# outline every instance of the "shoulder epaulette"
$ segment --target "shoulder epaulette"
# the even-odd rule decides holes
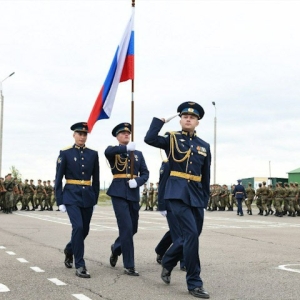
[[[90,150],[95,151],[97,152],[98,151],[89,147],[85,147]]]
[[[180,134],[182,134],[180,132],[176,131],[168,131],[170,132],[165,132],[164,136],[166,137],[171,135]]]
[[[70,146],[69,146],[63,149],[60,150],[63,151],[73,148],[72,147],[74,146],[72,145]]]

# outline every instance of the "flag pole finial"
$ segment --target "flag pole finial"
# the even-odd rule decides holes
[[[135,7],[135,0],[132,0],[132,7]]]

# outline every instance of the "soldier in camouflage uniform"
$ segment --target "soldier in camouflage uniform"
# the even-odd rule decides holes
[[[40,211],[44,211],[44,207],[43,203],[46,196],[46,193],[45,188],[42,184],[42,180],[40,178],[38,181],[38,185],[36,187],[36,209],[39,205],[40,207]]]
[[[36,186],[34,185],[34,181],[32,178],[30,181],[31,192],[30,193],[32,197],[33,204],[33,208],[36,209],[38,208],[36,193]]]
[[[226,187],[228,186],[224,185],[223,185],[221,189],[218,191],[220,191],[219,198],[220,202],[220,206],[219,210],[221,211],[225,211],[225,209],[226,205],[230,206],[228,202],[228,195]]]
[[[53,190],[52,194],[50,198],[50,209],[48,210],[53,210],[53,207],[56,202],[55,193],[54,186],[55,188],[55,180],[53,180]],[[59,210],[58,206],[56,211],[60,211]],[[49,182],[51,181],[49,180],[48,180]]]
[[[261,198],[262,208],[265,212],[265,216],[268,216],[269,214],[268,208],[267,207],[267,203],[268,199],[269,191],[266,185],[266,183],[267,182],[263,181],[261,189]]]
[[[5,196],[5,203],[4,208],[5,206],[5,210],[4,212],[8,214],[8,213],[12,213],[13,209],[14,201],[14,192],[13,194],[15,184],[13,178],[12,178],[10,173],[5,176],[4,186],[6,191]]]
[[[297,216],[300,217],[300,212],[299,197],[299,189],[298,182],[295,182],[295,194],[296,192],[295,197],[295,209],[297,212]]]
[[[252,210],[251,206],[255,195],[255,191],[254,188],[253,188],[251,183],[248,183],[248,187],[246,189],[246,193],[247,197],[245,201],[245,203],[247,207],[247,214],[252,215]]]
[[[1,211],[5,212],[4,211],[4,206],[5,202],[4,201],[5,197],[5,193],[6,191],[4,185],[4,179],[2,176],[0,179],[0,207]]]
[[[52,185],[51,186],[51,181],[49,180],[47,180],[47,187],[46,185],[45,190],[47,194],[45,201],[45,207],[47,207],[47,210],[52,211],[53,211],[53,206],[55,202],[54,193],[54,189]],[[52,196],[54,199],[54,201],[51,201]]]
[[[225,184],[224,184],[222,189],[222,193],[221,197],[224,199],[221,201],[224,201],[224,209],[223,209],[224,211],[227,206],[229,212],[231,210],[230,207],[231,209],[230,200],[230,191],[228,190],[228,186]]]
[[[283,187],[285,191],[285,193],[283,199],[283,215],[286,215],[288,211],[290,215],[289,199],[290,191],[291,193],[289,186],[289,184],[288,183],[284,183],[284,187]]]
[[[215,184],[213,185],[212,194],[212,209],[213,211],[218,209],[218,207],[220,211],[219,196],[221,191],[219,187],[219,185]]]
[[[259,214],[258,212],[259,215],[263,215],[262,197],[262,185],[263,184],[259,183],[259,187],[256,191],[256,195],[255,193],[256,199],[256,204],[259,210]]]
[[[157,181],[156,186],[154,189],[154,206],[156,206],[156,211],[158,208],[158,195],[159,181],[158,183]]]
[[[148,192],[147,185],[145,182],[144,187],[144,188],[142,192],[142,200],[140,206],[141,208],[144,203],[145,205],[146,206],[145,211],[148,210],[149,205],[148,202]]]
[[[274,186],[270,185],[268,187],[269,194],[268,192],[267,203],[268,212],[272,215],[273,215],[274,211],[272,210],[272,206],[274,197],[273,194],[274,194],[273,187]]]
[[[297,192],[293,183],[290,183],[288,199],[289,203],[289,214],[288,216],[296,217],[295,211],[296,212],[295,208],[296,196]]]
[[[30,201],[32,205],[32,209],[31,210],[34,211],[35,209],[34,203],[33,200],[34,191],[31,185],[29,184],[28,183],[28,179],[25,180],[25,181],[23,193],[24,193],[23,198],[25,205],[25,210],[28,211],[30,210],[29,207],[29,203]]]
[[[17,211],[18,210],[17,205],[20,200],[19,199],[20,193],[18,185],[18,179],[16,178],[14,178],[13,183],[14,181],[13,196],[13,211]]]
[[[150,208],[148,209],[151,211],[153,211],[154,200],[153,198],[154,196],[154,192],[153,183],[150,183],[150,186],[148,194],[148,200]]]
[[[283,200],[284,194],[285,196],[285,191],[283,187],[281,182],[277,182],[276,185],[275,189],[273,194],[274,198],[275,216],[282,217],[283,215],[282,206]]]

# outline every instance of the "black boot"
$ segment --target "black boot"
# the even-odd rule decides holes
[[[265,210],[265,216],[268,216],[269,215],[269,211]]]
[[[252,210],[249,210],[249,215],[252,215]]]
[[[263,210],[259,209],[259,211],[258,215],[263,215]]]

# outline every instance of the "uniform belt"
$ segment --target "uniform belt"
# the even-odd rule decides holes
[[[235,192],[238,194],[245,194],[242,192]]]
[[[173,176],[182,178],[198,182],[202,182],[201,181],[202,176],[201,175],[199,176],[189,174],[182,172],[175,171],[171,171],[170,174],[170,176]]]
[[[131,178],[131,174],[114,174],[113,176],[114,180],[116,178]],[[138,175],[133,175],[133,178],[136,178],[137,176]]]
[[[81,185],[85,185],[90,186],[91,184],[91,180],[80,180],[70,179],[66,179],[66,184]]]

